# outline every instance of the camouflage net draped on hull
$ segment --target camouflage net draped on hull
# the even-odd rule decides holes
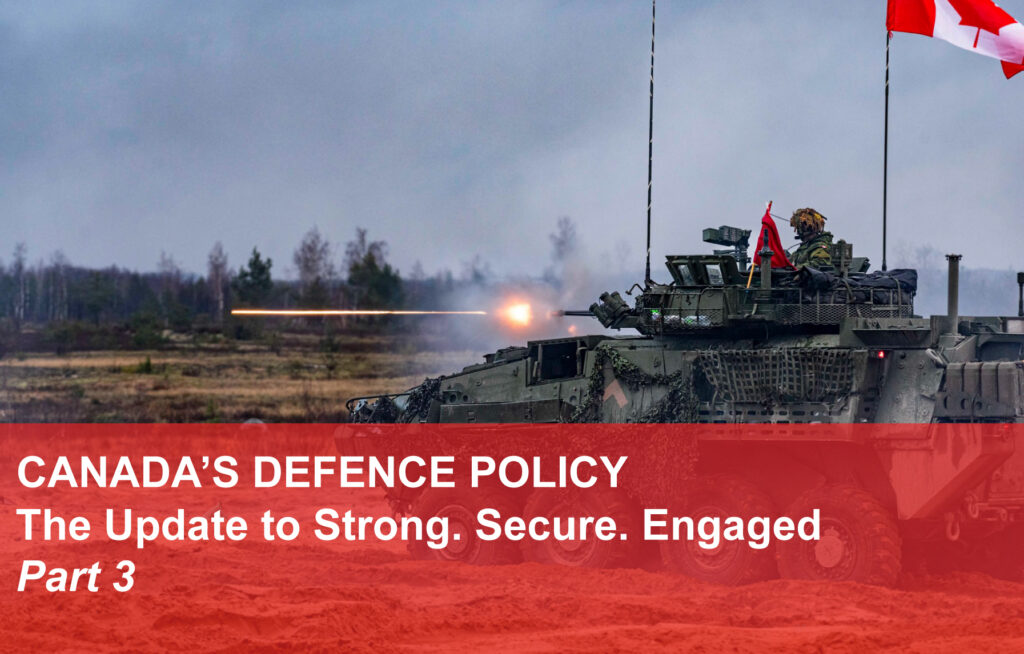
[[[606,346],[598,346],[594,351],[594,365],[586,393],[580,405],[571,417],[571,422],[601,422],[601,409],[605,388],[605,365],[610,364],[615,378],[633,392],[658,386],[666,388],[667,392],[661,399],[635,417],[633,423],[651,423],[650,431],[645,434],[642,448],[631,457],[630,474],[624,482],[625,490],[642,504],[661,502],[680,497],[687,481],[695,476],[698,450],[695,430],[700,427],[684,428],[661,426],[670,423],[696,423],[700,404],[693,389],[693,372],[683,369],[670,374],[658,373],[650,374],[621,355],[616,349]]]
[[[686,375],[683,369],[670,374],[659,373],[649,374],[621,355],[616,349],[601,344],[594,351],[594,365],[583,400],[570,418],[570,422],[601,422],[601,407],[606,385],[604,374],[605,364],[610,363],[615,378],[633,392],[658,385],[668,389],[664,397],[635,418],[632,422],[649,423],[686,423],[697,422],[699,403],[693,389],[692,374]]]
[[[558,450],[567,454],[616,455],[629,454],[628,474],[623,475],[621,488],[631,497],[642,504],[663,503],[682,496],[686,482],[693,478],[697,460],[696,427],[671,427],[661,423],[681,423],[696,422],[698,406],[689,369],[669,374],[648,374],[611,347],[601,346],[595,350],[595,364],[582,405],[573,413],[572,422],[601,422],[601,404],[605,387],[604,374],[605,365],[610,364],[616,379],[632,391],[656,387],[667,389],[664,396],[637,416],[633,422],[652,423],[644,433],[641,442],[637,442],[635,428],[630,433],[624,425],[621,433],[605,429],[598,432],[574,430],[565,434]],[[545,438],[529,437],[509,438],[507,434],[484,425],[475,437],[462,433],[450,436],[440,431],[427,431],[413,442],[403,438],[401,442],[388,444],[388,433],[375,434],[374,443],[384,451],[414,451],[426,455],[439,452],[461,459],[480,452],[481,442],[485,442],[489,453],[496,456],[514,455],[530,458],[551,456],[551,443]],[[384,396],[352,418],[356,422],[396,422],[413,423],[427,419],[432,402],[440,399],[441,377],[427,380],[410,391],[401,411],[391,398]],[[393,493],[390,499],[405,507],[409,499],[404,491]]]
[[[835,403],[849,395],[853,382],[853,355],[850,349],[824,348],[784,348],[780,349],[704,351],[697,359],[696,365],[716,393],[715,401],[758,404],[768,406],[791,402]]]
[[[351,415],[351,421],[355,423],[411,423],[423,421],[428,417],[429,410],[432,402],[441,400],[440,387],[443,377],[425,379],[421,384],[409,392],[404,404],[404,408],[400,409],[391,397],[385,395],[366,405]]]
[[[426,419],[432,402],[441,400],[440,389],[442,377],[428,378],[409,393],[404,412],[400,418],[401,422],[411,423]]]
[[[389,396],[381,396],[372,402],[369,402],[350,414],[350,421],[354,423],[395,423],[400,412],[398,408]]]

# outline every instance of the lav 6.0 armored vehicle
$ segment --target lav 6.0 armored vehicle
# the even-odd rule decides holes
[[[925,318],[914,314],[915,270],[868,272],[869,264],[842,241],[833,246],[831,268],[774,269],[767,264],[752,276],[746,255],[749,231],[724,227],[704,231],[704,241],[733,247],[712,254],[667,256],[668,284],[648,280],[631,305],[617,293],[605,293],[587,312],[609,329],[638,331],[632,336],[594,335],[536,341],[488,354],[483,362],[401,394],[351,400],[348,405],[354,422],[509,423],[652,423],[651,437],[690,439],[693,460],[675,497],[660,497],[693,515],[796,515],[816,507],[822,511],[820,540],[782,543],[766,551],[726,544],[711,551],[682,543],[650,551],[617,543],[533,544],[520,548],[478,542],[438,551],[419,549],[418,554],[476,562],[528,559],[577,565],[630,565],[646,555],[671,569],[713,582],[740,583],[770,576],[894,583],[914,543],[947,543],[943,548],[978,562],[994,553],[1005,574],[1016,574],[1018,523],[1024,516],[1024,453],[1011,423],[1024,423],[1024,317],[961,317],[958,310],[958,256],[950,255],[948,313]],[[541,490],[501,499],[524,512],[572,513],[574,502],[604,503],[597,510],[625,512],[638,505],[635,496],[545,499]],[[389,497],[397,511],[454,515],[475,514],[474,499],[406,489]]]

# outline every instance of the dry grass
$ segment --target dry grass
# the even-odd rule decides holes
[[[451,372],[479,360],[479,353],[466,350],[424,350],[409,346],[408,339],[382,337],[341,339],[334,353],[324,353],[316,339],[293,337],[273,345],[247,344],[199,345],[180,343],[173,348],[156,351],[109,351],[76,353],[66,356],[26,354],[0,360],[0,422],[184,422],[217,421],[235,422],[253,418],[269,421],[341,421],[347,419],[344,402],[352,397],[405,390],[427,377]]]

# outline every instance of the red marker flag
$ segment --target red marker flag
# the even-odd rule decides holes
[[[770,213],[773,202],[769,202],[762,220],[753,260],[755,265],[760,265],[761,261],[760,252],[764,246],[766,234],[768,246],[772,251],[771,267],[776,268],[796,268],[789,260],[783,247],[779,233]]]
[[[959,47],[1000,60],[1006,77],[1010,78],[1024,69],[1024,26],[997,5],[991,0],[888,0],[887,17],[887,29],[891,32],[903,32],[919,34],[944,40]]]

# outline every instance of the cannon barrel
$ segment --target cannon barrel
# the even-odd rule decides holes
[[[594,317],[594,314],[589,310],[555,310],[550,313],[551,317]]]

